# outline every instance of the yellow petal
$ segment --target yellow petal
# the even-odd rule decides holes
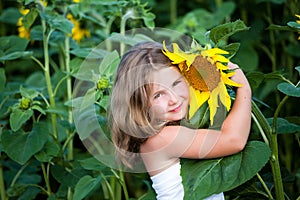
[[[219,88],[219,95],[221,103],[226,107],[226,108],[228,112],[231,106],[231,100],[226,88],[225,83],[224,85],[221,81],[218,86]]]
[[[235,72],[233,72],[226,74],[222,72],[221,71],[222,82],[223,80],[224,84],[237,87],[241,87],[243,85],[238,83],[237,83],[231,80],[229,77],[233,76]]]
[[[173,64],[178,64],[185,61],[188,67],[193,63],[197,54],[189,54],[182,51],[176,43],[173,43],[173,53],[169,51],[168,50],[166,47],[165,42],[163,42],[163,53],[171,60]]]
[[[218,54],[228,54],[228,52],[218,48],[214,48],[206,50],[205,50],[200,53],[205,56],[211,57]]]
[[[203,105],[203,103],[207,101],[209,97],[209,92],[200,92],[199,90],[195,90],[192,86],[189,87],[190,93],[190,101],[189,114],[189,118],[191,119],[199,108]]]
[[[211,57],[213,58],[212,59],[216,62],[220,61],[218,62],[224,62],[228,63],[229,61],[230,60],[225,57],[221,55],[215,55]]]
[[[214,117],[215,116],[218,106],[218,89],[217,89],[218,87],[214,89],[210,94],[210,99],[209,97],[208,102],[210,113],[210,120],[212,126],[214,119]]]
[[[228,70],[228,66],[221,64],[223,63],[217,62],[216,65],[219,70]]]

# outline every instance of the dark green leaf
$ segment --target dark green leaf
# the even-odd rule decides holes
[[[28,88],[24,88],[22,85],[20,88],[20,92],[23,98],[24,97],[25,97],[29,99],[33,99],[38,96],[38,92],[36,90]]]
[[[35,158],[41,162],[50,162],[54,156],[55,157],[59,155],[58,154],[60,151],[60,147],[57,143],[52,137],[49,137],[49,141],[45,144],[44,148],[36,154],[35,153]]]
[[[278,84],[277,89],[283,93],[290,96],[295,97],[300,97],[300,86],[299,84],[296,88],[296,86],[286,82]]]
[[[269,4],[269,2],[277,4],[281,4],[286,2],[286,0],[256,0],[257,3],[268,2]]]
[[[291,123],[285,119],[283,118],[277,118],[276,125],[277,133],[280,134],[285,134],[285,133],[287,134],[294,133],[298,131],[300,131],[300,126],[296,124],[292,123]],[[271,127],[273,126],[273,118],[268,118],[267,120]]]
[[[14,131],[16,131],[21,128],[22,125],[33,115],[33,111],[31,109],[25,110],[21,110],[21,109],[17,107],[13,107],[12,109],[12,113],[10,114],[10,118],[9,120],[11,128]]]
[[[96,178],[94,178],[88,175],[82,177],[76,185],[75,187],[74,194],[74,200],[80,200],[87,196],[90,192],[98,186],[101,180],[101,177],[99,176]]]
[[[300,76],[300,66],[295,67],[295,68],[298,72]]]
[[[38,13],[36,9],[31,9],[30,12],[23,17],[22,23],[26,30],[30,30],[29,29],[34,22],[35,20],[38,15]]]
[[[38,124],[34,124],[32,131],[29,133],[25,133],[24,131],[20,130],[16,132],[8,131],[4,131],[1,138],[2,140],[4,150],[9,157],[13,160],[17,162],[21,165],[24,165],[33,155],[41,150],[46,142],[48,137],[47,127],[47,123],[36,123]]]
[[[54,19],[53,20],[50,25],[52,26],[52,28],[59,30],[67,34],[71,34],[72,32],[73,25],[69,20],[62,16],[58,16]]]
[[[249,82],[252,88],[256,88],[261,84],[264,79],[264,74],[262,72],[256,71],[250,71],[252,72],[248,72],[246,75]]]
[[[30,38],[35,41],[42,41],[43,39],[43,30],[42,26],[38,25],[37,25],[33,27],[32,27],[30,31]]]
[[[11,24],[16,25],[20,17],[22,17],[22,15],[17,8],[8,7],[10,8],[6,8],[2,10],[2,13],[0,17],[0,21],[4,23],[8,23]]]
[[[79,161],[81,165],[84,169],[89,170],[101,171],[105,169],[106,168],[107,168],[104,164],[95,158],[93,157],[89,158],[83,160],[79,160]]]
[[[237,21],[224,24],[218,26],[210,30],[210,37],[213,42],[218,46],[217,44],[221,41],[223,41],[227,39],[232,35],[238,32],[248,30],[249,28],[245,25],[243,21],[239,20],[237,20]]]
[[[113,51],[113,52],[108,53],[103,59],[99,67],[99,71],[101,75],[105,75],[104,74],[109,76],[113,75],[120,61],[120,57],[117,51]]]
[[[295,31],[295,29],[290,27],[291,26],[285,26],[275,25],[273,24],[269,26],[268,29],[273,30],[288,31]]]
[[[21,52],[25,51],[29,42],[29,40],[22,38],[21,38],[17,36],[7,36],[3,37],[0,37],[0,50],[4,52],[4,55],[11,54],[9,53]]]
[[[59,165],[56,165],[51,168],[51,172],[54,178],[60,183],[68,187],[75,187],[76,183],[80,180],[80,178],[86,175],[88,173],[81,168],[76,168],[71,171],[67,171],[64,167]]]
[[[222,158],[210,160],[194,160],[186,159],[182,160],[182,169],[181,174],[183,179],[183,183],[185,191],[185,199],[191,200],[195,200],[202,199],[213,194],[216,194],[230,190],[242,184],[250,179],[266,164],[269,159],[270,154],[270,150],[268,146],[264,143],[257,141],[252,141],[248,143],[243,151],[237,154],[230,156]]]
[[[20,58],[24,58],[29,57],[33,55],[33,52],[29,51],[15,51],[17,52],[13,52],[0,57],[0,61],[13,60]]]
[[[222,46],[222,49],[228,52],[229,52],[230,57],[229,58],[229,59],[235,55],[239,49],[240,47],[240,43],[231,43],[231,44],[224,46]]]
[[[289,22],[287,23],[289,27],[291,27],[298,30],[296,31],[299,31],[300,29],[300,24],[299,24],[296,22]]]
[[[1,68],[0,68],[0,91],[1,93],[4,89],[6,84],[6,80],[5,69]]]

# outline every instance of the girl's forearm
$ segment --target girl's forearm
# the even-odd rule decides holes
[[[231,136],[233,137],[235,141],[238,141],[242,147],[246,144],[250,130],[251,122],[251,95],[252,95],[250,86],[245,76],[241,70],[242,69],[238,69],[236,70],[235,81],[244,85],[241,87],[237,88],[236,94],[236,98],[233,105],[231,110],[224,122],[221,131],[225,134],[232,134]]]

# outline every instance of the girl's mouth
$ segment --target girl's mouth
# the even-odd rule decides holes
[[[173,109],[169,111],[171,112],[177,112],[181,110],[182,104],[183,103],[180,104],[176,107]]]

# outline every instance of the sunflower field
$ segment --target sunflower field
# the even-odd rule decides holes
[[[241,67],[249,80],[253,92],[252,107],[252,125],[249,140],[244,150],[237,154],[222,158],[206,160],[182,160],[182,175],[186,200],[199,200],[218,192],[224,192],[226,199],[255,199],[300,200],[300,53],[300,0],[294,0],[161,0],[0,0],[0,200],[29,200],[33,199],[64,200],[96,199],[125,200],[147,200],[156,199],[149,176],[145,171],[134,172],[120,169],[113,164],[113,151],[107,120],[107,109],[115,72],[121,57],[128,48],[141,41],[155,40],[170,45],[174,41],[185,50],[197,47],[206,48],[216,47],[228,52],[224,56]],[[201,107],[194,110],[192,119],[183,123],[194,128],[209,126],[210,117],[208,104],[204,102]],[[228,88],[229,97],[234,101],[235,93],[233,89]]]

